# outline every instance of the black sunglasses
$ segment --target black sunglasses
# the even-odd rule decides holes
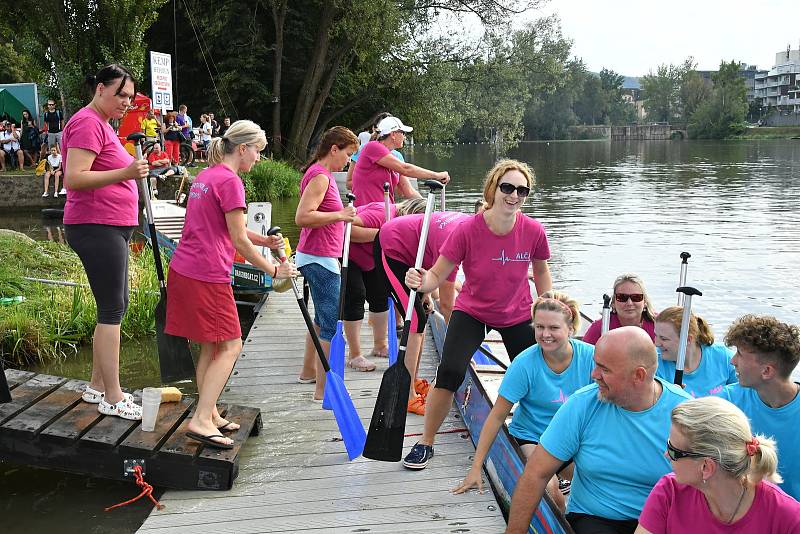
[[[632,302],[637,303],[641,302],[644,299],[644,295],[640,293],[636,294],[615,293],[615,300],[618,302],[623,303],[630,299]]]
[[[672,461],[676,461],[683,458],[703,458],[707,457],[704,455],[679,449],[673,446],[668,439],[667,446],[667,453],[669,457]]]
[[[523,186],[515,186],[509,183],[502,183],[498,185],[498,187],[502,193],[509,195],[513,193],[516,190],[518,197],[527,197],[530,192],[530,188]]]

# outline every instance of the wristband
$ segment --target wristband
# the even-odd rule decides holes
[[[273,279],[277,277],[278,271],[279,270],[278,265],[274,265],[275,270],[273,275],[272,277]]]

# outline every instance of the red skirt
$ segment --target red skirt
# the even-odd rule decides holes
[[[167,287],[168,298],[167,302],[166,333],[186,338],[199,343],[218,342],[241,338],[241,330],[236,306],[231,285],[226,283],[217,283],[205,282],[184,276],[170,268]]]

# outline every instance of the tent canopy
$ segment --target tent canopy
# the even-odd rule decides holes
[[[0,116],[4,116],[6,113],[17,125],[21,124],[22,112],[27,107],[8,91],[8,90],[4,89],[0,89]]]

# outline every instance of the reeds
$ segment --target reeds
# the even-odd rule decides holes
[[[87,284],[85,273],[77,255],[65,245],[49,242],[37,242],[11,234],[0,234],[0,296],[7,297],[22,295],[26,300],[21,303],[0,307],[0,356],[9,365],[25,365],[64,357],[75,352],[77,346],[91,342],[96,321],[96,306],[89,287],[70,287],[26,281],[22,276],[68,281]],[[130,259],[130,303],[121,327],[123,335],[129,338],[154,335],[154,309],[159,297],[157,280],[151,251],[147,248],[140,253],[132,252]]]
[[[265,202],[290,197],[295,197],[299,195],[299,185],[302,175],[294,168],[282,161],[268,160],[262,160],[255,165],[250,172],[242,175],[245,187],[247,202]]]

